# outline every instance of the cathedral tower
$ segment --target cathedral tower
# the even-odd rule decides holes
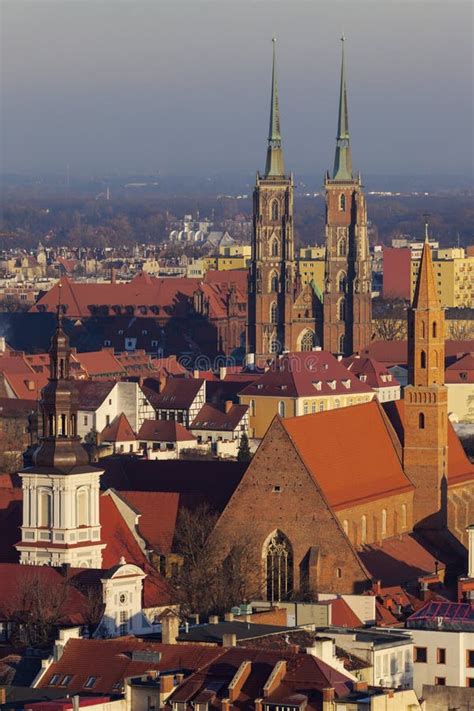
[[[408,314],[408,364],[409,372],[408,385],[404,391],[404,469],[416,486],[414,504],[414,519],[417,525],[428,527],[445,525],[445,503],[442,491],[446,489],[447,463],[447,389],[444,384],[445,347],[444,342],[444,314],[438,298],[427,229],[413,302]]]
[[[59,565],[66,563],[79,567],[101,567],[103,545],[100,540],[99,497],[99,482],[101,471],[89,465],[89,458],[77,435],[77,419],[78,401],[74,382],[70,376],[70,353],[69,341],[64,331],[58,309],[57,327],[49,350],[50,364],[49,382],[42,391],[41,408],[42,434],[39,445],[33,456],[33,465],[18,473],[22,479],[23,497],[23,518],[21,542],[16,545],[21,557],[21,563]]]
[[[338,128],[333,178],[326,176],[325,184],[326,196],[326,242],[325,287],[323,309],[324,324],[323,343],[325,349],[336,354],[349,355],[360,350],[371,341],[371,266],[367,232],[367,222],[366,207],[360,175],[354,179],[353,173],[349,131],[344,49],[344,38],[342,38],[342,52]]]

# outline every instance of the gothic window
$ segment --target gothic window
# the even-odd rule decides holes
[[[437,323],[435,322],[433,322],[432,327],[432,337],[435,338],[437,337]]]
[[[274,199],[271,203],[271,221],[275,221],[279,219],[279,208],[278,201]]]
[[[386,509],[383,509],[382,512],[381,531],[382,535],[385,535],[387,532],[387,513]]]
[[[52,524],[52,498],[50,493],[46,491],[42,491],[39,496],[39,525],[42,527],[47,527],[49,528]]]
[[[420,354],[420,367],[423,369],[427,368],[426,367],[426,355],[425,351],[422,350]]]
[[[291,544],[284,534],[277,530],[267,543],[264,550],[264,556],[266,571],[266,577],[267,599],[273,602],[276,601],[287,600],[291,595],[293,587],[293,556]]]
[[[84,488],[78,490],[77,494],[76,503],[76,526],[85,526],[89,524],[89,501],[88,490]]]
[[[303,351],[310,351],[314,348],[315,342],[315,337],[313,331],[307,329],[304,333],[301,339],[301,343],[300,350]]]
[[[367,519],[365,515],[364,514],[361,518],[361,543],[365,545],[367,538]]]
[[[270,276],[270,291],[275,292],[279,291],[278,290],[278,275],[276,272],[272,272]]]
[[[346,276],[344,272],[341,272],[338,277],[338,289],[341,293],[346,291]]]
[[[425,324],[423,320],[421,323],[421,337],[424,338],[425,338]]]
[[[338,303],[338,320],[343,321],[345,321],[346,315],[346,303],[344,298],[341,298]]]
[[[278,412],[279,416],[284,417],[285,417],[285,412],[286,410],[284,401],[279,401],[278,406]]]
[[[278,257],[279,253],[279,244],[277,238],[273,238],[270,243],[270,255],[273,257]]]
[[[343,237],[339,239],[337,246],[337,255],[338,257],[342,257],[346,256],[346,250],[347,252],[346,243],[346,239]]]
[[[346,209],[346,198],[345,194],[341,194],[339,198],[339,210],[341,211],[345,211]]]
[[[424,429],[425,427],[425,417],[424,413],[419,413],[419,429]]]
[[[275,325],[278,321],[278,310],[276,302],[272,302],[270,308],[270,322]]]

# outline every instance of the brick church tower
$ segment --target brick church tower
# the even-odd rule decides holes
[[[371,341],[371,266],[367,232],[366,204],[360,176],[353,177],[349,131],[344,52],[344,38],[342,38],[342,56],[338,129],[333,179],[328,173],[325,180],[326,200],[326,253],[323,316],[324,321],[323,344],[325,349],[335,354],[349,355],[360,350]]]
[[[413,302],[408,314],[408,350],[409,384],[404,391],[404,469],[416,486],[414,504],[414,520],[416,525],[424,527],[436,527],[446,525],[446,506],[445,495],[447,484],[447,389],[444,384],[445,347],[444,342],[444,314],[438,298],[430,248],[426,228],[426,235]]]
[[[316,344],[317,315],[321,306],[310,286],[301,288],[294,251],[293,214],[293,197],[294,189],[293,176],[285,174],[283,153],[281,139],[279,106],[275,56],[275,39],[273,39],[273,61],[270,120],[265,175],[257,174],[254,196],[254,217],[251,264],[249,278],[247,344],[247,352],[253,354],[256,362],[262,364],[284,351],[311,350]]]

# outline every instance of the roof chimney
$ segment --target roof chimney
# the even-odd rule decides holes
[[[227,612],[226,614],[225,612],[224,618],[226,622],[230,622],[234,621],[234,616],[233,612]]]
[[[216,615],[210,615],[208,620],[209,624],[218,624],[219,622],[219,617]]]
[[[225,647],[235,647],[237,643],[237,638],[235,633],[224,633],[223,637],[222,646]]]
[[[225,400],[225,411],[226,415],[230,411],[234,404],[231,400],[227,400],[226,402]]]

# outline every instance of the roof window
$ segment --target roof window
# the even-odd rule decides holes
[[[54,674],[51,678],[49,682],[49,685],[53,686],[58,684],[60,677],[60,675],[58,674]]]
[[[322,388],[322,381],[315,381],[317,382],[313,382],[313,386],[318,390],[320,391]]]
[[[330,380],[332,381],[327,381],[330,388],[334,390],[336,389],[336,381],[334,380]]]
[[[93,676],[89,676],[84,684],[84,688],[91,689],[89,688],[93,688],[97,680],[97,677]]]
[[[66,674],[62,679],[60,686],[64,686],[64,687],[68,686],[71,681],[73,677],[73,675],[71,674]]]
[[[350,389],[351,383],[350,379],[346,379],[342,381],[342,385],[347,389]]]

